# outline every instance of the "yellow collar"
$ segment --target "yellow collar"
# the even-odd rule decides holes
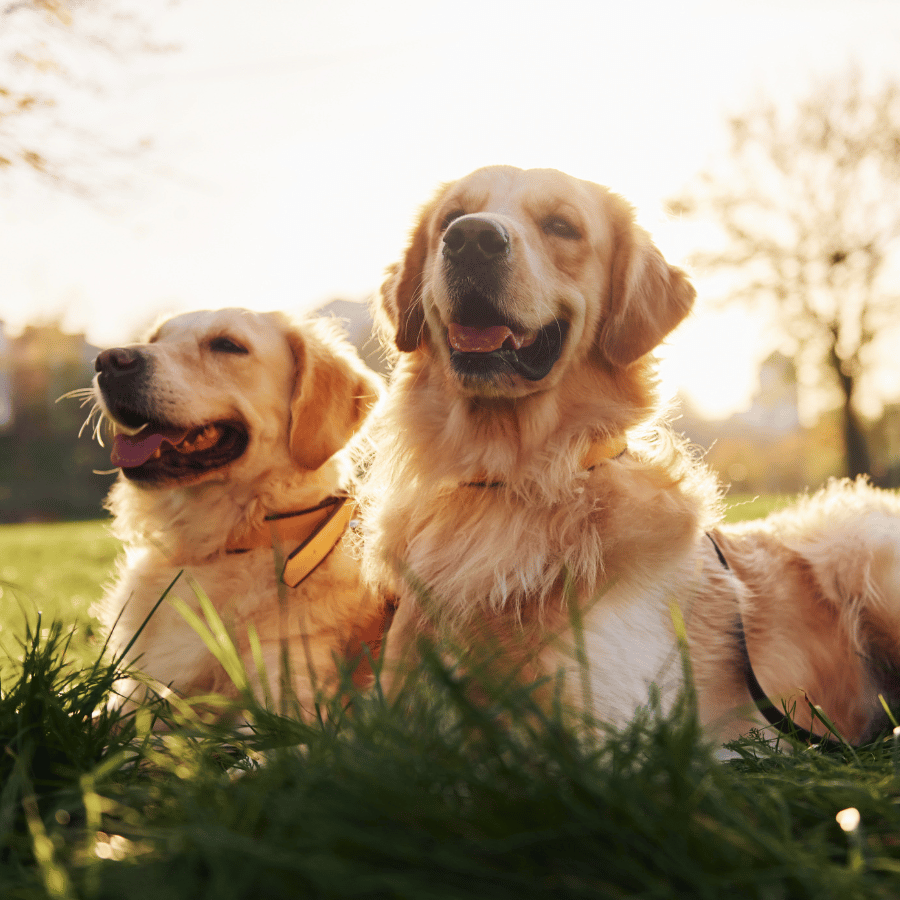
[[[344,534],[356,512],[356,504],[347,497],[327,497],[316,506],[294,512],[272,514],[266,517],[262,526],[246,535],[238,542],[229,542],[225,552],[236,554],[264,547],[272,547],[284,554],[285,562],[281,578],[290,587],[296,587],[316,569],[332,551]]]
[[[593,469],[596,465],[605,460],[615,459],[623,455],[627,449],[627,443],[624,436],[612,437],[605,441],[596,440],[591,444],[582,460],[582,467],[588,470]]]
[[[627,449],[627,442],[623,436],[609,438],[607,441],[596,440],[591,444],[582,459],[582,468],[589,471],[601,462],[617,458],[623,455]],[[506,483],[501,479],[492,479],[486,477],[468,482],[464,482],[462,486],[469,487],[502,487]]]

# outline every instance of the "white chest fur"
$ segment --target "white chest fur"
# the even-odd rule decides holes
[[[683,667],[673,619],[672,593],[664,588],[647,589],[621,583],[612,587],[584,610],[580,628],[569,628],[558,638],[550,642],[542,655],[541,665],[549,673],[563,672],[564,678],[564,696],[572,706],[589,714],[596,721],[620,727],[632,720],[637,709],[646,705],[654,687],[658,690],[663,710],[668,710],[683,686]]]

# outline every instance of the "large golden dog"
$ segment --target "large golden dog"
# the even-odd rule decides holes
[[[253,687],[261,688],[260,671],[266,672],[265,686],[274,700],[281,698],[283,663],[286,658],[292,690],[304,711],[311,712],[317,693],[333,687],[339,661],[359,658],[361,640],[377,638],[382,616],[373,596],[363,588],[347,530],[352,508],[342,495],[348,472],[339,451],[361,424],[380,391],[380,383],[326,321],[293,323],[281,315],[228,309],[183,314],[164,322],[146,342],[106,350],[97,357],[94,390],[98,406],[113,428],[112,462],[122,471],[108,498],[115,533],[126,544],[117,579],[105,598],[102,615],[111,632],[111,649],[120,654],[139,633],[127,657],[155,680],[188,697],[209,692],[236,697],[236,685],[172,601],[174,594],[204,620],[195,585],[206,594],[234,640]],[[169,584],[183,571],[172,593],[146,620]],[[253,650],[251,628],[258,635],[262,666]]]
[[[364,487],[368,530],[367,569],[372,581],[401,598],[385,651],[388,679],[412,670],[419,635],[440,635],[466,648],[479,633],[526,679],[563,670],[568,701],[597,720],[621,726],[646,701],[653,682],[668,702],[684,683],[672,608],[676,604],[685,620],[700,713],[712,733],[727,739],[761,721],[756,706],[796,706],[795,723],[821,733],[806,700],[819,705],[849,741],[865,740],[885,722],[878,694],[897,701],[900,670],[900,500],[860,483],[842,483],[766,521],[737,528],[720,527],[717,484],[663,424],[652,423],[657,413],[653,350],[690,311],[695,293],[685,274],[667,263],[621,198],[602,187],[554,171],[491,167],[446,185],[423,210],[403,260],[392,270],[382,290],[382,305],[398,360],[386,404],[372,435],[376,457]]]

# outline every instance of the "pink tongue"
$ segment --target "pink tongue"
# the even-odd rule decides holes
[[[149,433],[141,432],[135,435],[130,436],[120,433],[115,435],[111,456],[111,461],[114,466],[126,468],[131,468],[141,465],[147,461],[161,445],[166,438],[160,433]]]
[[[448,336],[450,345],[455,349],[462,352],[489,352],[499,349],[507,339],[511,338],[516,350],[520,346],[521,342],[507,326],[499,325],[482,329],[451,323],[448,327]]]

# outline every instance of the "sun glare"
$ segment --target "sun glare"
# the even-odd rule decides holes
[[[678,5],[617,4],[565,2],[544,13],[461,0],[467,14],[400,0],[376,7],[360,2],[316,8],[263,2],[252,20],[228,13],[218,0],[197,0],[173,7],[165,35],[179,50],[126,64],[119,84],[107,88],[110,128],[121,119],[152,138],[158,154],[139,174],[137,189],[117,199],[111,212],[53,192],[10,197],[4,208],[7,260],[0,277],[0,317],[14,333],[32,316],[64,311],[64,324],[102,345],[129,338],[155,311],[231,305],[304,311],[339,296],[360,300],[378,287],[386,266],[396,261],[418,209],[439,183],[492,163],[553,167],[607,185],[638,207],[641,219],[670,261],[681,266],[692,249],[664,217],[664,204],[724,149],[724,117],[780,72],[778,88],[787,97],[816,64],[835,60],[832,36],[846,34],[846,49],[866,38],[867,62],[878,59],[890,29],[866,30],[859,16],[848,27],[842,5],[801,22],[797,10],[778,11],[781,28],[773,28],[774,5],[755,14],[700,0]],[[694,314],[664,348],[663,376],[670,390],[680,388],[705,415],[724,415],[750,402],[764,336],[751,320],[713,312],[702,292]]]

